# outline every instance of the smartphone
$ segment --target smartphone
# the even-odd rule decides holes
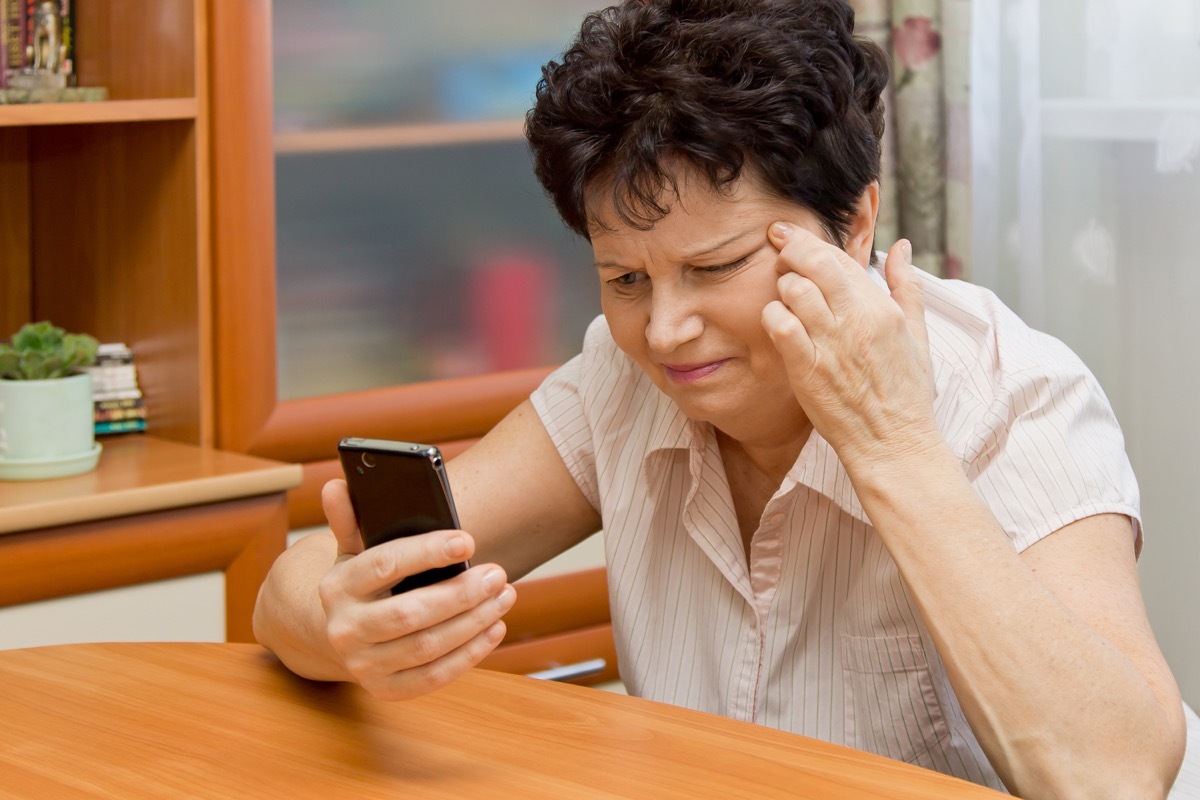
[[[338,446],[339,456],[364,544],[367,548],[398,538],[437,530],[460,528],[441,453],[436,446],[407,442],[350,437],[341,440]],[[393,595],[446,580],[465,571],[469,565],[465,562],[433,569],[407,577],[391,589]]]

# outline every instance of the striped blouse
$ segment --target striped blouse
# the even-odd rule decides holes
[[[1004,789],[969,727],[933,643],[888,553],[875,533],[833,448],[814,432],[762,515],[746,557],[715,435],[710,425],[689,420],[614,343],[603,317],[590,325],[581,354],[549,376],[531,400],[580,489],[602,515],[610,595],[621,676],[631,694],[776,727],[898,759]],[[1063,343],[1030,329],[985,288],[923,276],[939,428],[1018,552],[1074,520],[1103,512],[1131,516],[1140,539],[1138,489],[1111,406],[1091,373]],[[870,275],[887,291],[879,268]]]

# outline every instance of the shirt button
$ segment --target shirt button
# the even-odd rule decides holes
[[[785,515],[783,512],[774,512],[767,517],[767,524],[773,527],[779,525],[783,522]]]

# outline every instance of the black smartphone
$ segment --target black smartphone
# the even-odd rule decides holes
[[[338,446],[339,456],[364,545],[368,548],[393,539],[442,529],[460,529],[446,473],[444,460],[438,447],[425,444],[375,439],[349,437],[341,440]],[[465,562],[433,569],[406,578],[392,588],[392,595],[436,583],[464,572],[470,566]]]

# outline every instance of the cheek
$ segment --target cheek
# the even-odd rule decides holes
[[[644,343],[646,324],[637,310],[625,303],[608,300],[601,296],[601,310],[609,326],[614,341],[621,350],[637,360],[639,353],[639,343]]]

